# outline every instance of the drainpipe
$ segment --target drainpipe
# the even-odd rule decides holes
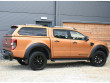
[[[54,24],[55,22],[54,26],[56,26],[56,0],[55,3],[55,17]]]
[[[59,22],[58,17],[58,1],[55,1],[55,26],[58,26],[58,20]]]

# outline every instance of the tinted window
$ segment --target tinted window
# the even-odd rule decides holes
[[[84,40],[84,38],[85,36],[80,33],[76,31],[70,31],[70,33],[71,39],[78,40]]]
[[[39,36],[46,36],[47,35],[46,30],[46,28],[37,28],[27,27],[23,27],[23,29],[22,27],[18,33],[21,35],[26,35]]]
[[[68,38],[67,31],[67,30],[54,29],[53,34],[54,32],[54,37],[67,39]]]
[[[12,35],[13,33],[16,29],[17,28],[13,28],[9,29],[9,31],[5,34],[9,35]]]

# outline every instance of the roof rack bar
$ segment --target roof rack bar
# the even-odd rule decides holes
[[[36,24],[23,24],[26,25],[35,25],[42,26],[44,25]]]
[[[53,28],[59,28],[57,27],[62,28],[70,28],[76,30],[78,29],[72,27],[66,26],[56,26]]]

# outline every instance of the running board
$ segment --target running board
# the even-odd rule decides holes
[[[54,58],[50,60],[53,61],[58,61],[63,60],[61,61],[70,60],[91,60],[88,58]]]

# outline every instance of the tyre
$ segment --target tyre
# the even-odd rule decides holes
[[[29,65],[25,63],[23,59],[18,58],[17,60],[19,64],[24,65]]]
[[[30,65],[31,69],[36,70],[41,70],[45,68],[43,67],[45,67],[47,63],[47,59],[44,53],[43,53],[39,51],[37,52],[33,52],[30,57],[29,62],[29,67]]]
[[[93,66],[97,66],[98,67],[103,66],[106,62],[107,58],[105,53],[102,51],[99,51],[95,52],[95,53],[90,60],[90,61]]]

